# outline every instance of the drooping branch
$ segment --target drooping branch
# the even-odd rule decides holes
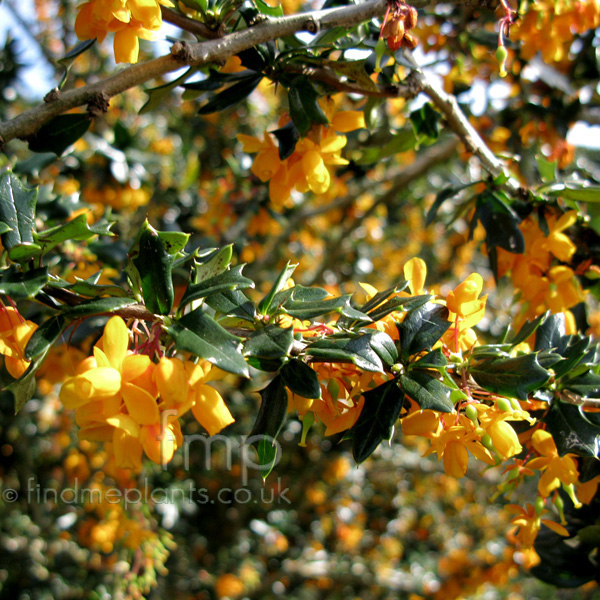
[[[363,4],[310,12],[279,18],[266,18],[253,27],[220,38],[194,44],[179,42],[174,45],[170,54],[142,63],[130,66],[104,80],[65,92],[52,94],[51,100],[29,110],[15,118],[0,125],[0,144],[15,138],[25,138],[31,135],[52,118],[74,108],[87,104],[100,96],[110,98],[136,86],[187,66],[200,66],[225,60],[231,56],[262,43],[304,31],[315,33],[321,30],[336,27],[350,27],[382,14],[385,10],[387,0],[371,0]]]

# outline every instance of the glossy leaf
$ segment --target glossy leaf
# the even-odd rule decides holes
[[[448,413],[452,412],[454,408],[454,404],[451,398],[454,390],[446,385],[433,374],[424,370],[414,369],[407,374],[401,375],[399,379],[402,390],[424,410],[427,409]]]
[[[506,204],[498,194],[487,190],[477,198],[476,207],[476,217],[482,224],[486,232],[486,242],[488,249],[499,247],[511,253],[522,254],[525,250],[525,243],[523,235],[518,226],[521,220],[511,207]]]
[[[6,251],[19,244],[33,242],[34,224],[36,204],[38,192],[37,188],[31,189],[24,186],[18,177],[8,170],[0,175],[0,222],[4,224],[11,229],[1,235],[2,244]]]
[[[79,113],[75,114],[68,114],[58,115],[42,126],[28,141],[29,149],[34,152],[53,152],[59,156],[86,133],[89,128],[92,121],[91,117],[86,113]]]
[[[57,315],[50,318],[43,323],[35,330],[28,343],[25,349],[25,357],[30,360],[46,353],[49,349],[58,339],[66,327],[68,323],[63,315]]]
[[[555,401],[551,405],[543,420],[546,425],[546,429],[551,433],[556,444],[559,455],[563,456],[568,453],[572,453],[582,456],[600,458],[600,426],[593,423],[588,419],[580,407],[560,401]]]
[[[135,269],[138,279],[135,283],[139,285],[147,309],[156,314],[165,315],[169,313],[173,305],[174,299],[174,291],[172,279],[172,273],[173,259],[167,250],[157,231],[146,222],[142,227],[135,244],[130,253],[131,264]]]
[[[179,305],[183,306],[195,300],[219,293],[229,290],[250,288],[254,287],[254,282],[242,275],[243,265],[239,265],[207,279],[195,284],[189,284]]]
[[[264,76],[259,73],[254,73],[232,85],[223,91],[216,95],[198,110],[198,113],[204,115],[222,111],[233,107],[244,101],[249,94],[253,92]]]
[[[16,299],[34,298],[48,281],[48,268],[44,267],[30,270],[24,273],[13,269],[4,272],[0,281],[0,294],[4,294]]]
[[[64,315],[72,319],[96,315],[110,314],[125,307],[137,304],[137,302],[131,298],[115,297],[106,297],[83,302],[64,311]]]
[[[248,439],[258,438],[251,443],[256,447],[262,476],[266,478],[275,464],[277,447],[274,443],[284,423],[287,412],[287,392],[281,375],[277,375],[266,388],[260,391],[261,403],[254,425]]]
[[[293,358],[283,365],[280,373],[287,388],[293,393],[305,398],[316,399],[321,398],[321,388],[317,374],[313,369],[300,359]]]
[[[427,301],[427,303],[408,313],[402,323],[398,324],[400,339],[402,360],[406,362],[410,356],[424,350],[431,350],[433,346],[447,330],[450,326],[450,322],[447,320],[449,313],[447,307]]]
[[[486,359],[477,363],[469,368],[469,373],[481,387],[495,394],[516,398],[520,400],[527,400],[529,394],[542,387],[550,377],[550,373],[539,365],[536,354],[529,354],[510,358]]]
[[[292,327],[285,329],[275,325],[270,325],[256,331],[245,341],[243,352],[250,365],[263,370],[272,371],[278,370],[282,365],[284,359],[287,359],[294,340]]]
[[[285,287],[297,266],[297,264],[291,264],[288,262],[286,266],[280,273],[268,294],[258,303],[258,312],[262,315],[273,314],[272,306],[275,295]],[[276,304],[273,310],[277,310],[279,308]]]
[[[223,370],[247,377],[249,376],[248,367],[241,353],[240,339],[230,333],[200,309],[196,309],[170,325],[167,330],[175,342],[179,350],[187,351],[207,360]]]
[[[360,463],[367,459],[384,440],[391,440],[395,424],[402,408],[404,397],[403,391],[399,388],[396,380],[391,380],[375,388],[364,392],[364,405],[361,413],[357,421],[350,431],[352,438],[352,450],[355,461]]]
[[[242,292],[238,290],[228,291],[208,297],[204,302],[222,316],[238,318],[250,322],[254,322],[256,315],[256,308],[253,302]]]
[[[346,336],[322,338],[310,343],[305,350],[306,354],[314,359],[323,360],[330,362],[349,362],[366,371],[381,372],[384,370],[384,365],[378,353],[371,344],[372,338],[378,332],[374,331],[356,336]],[[375,342],[376,346],[379,342]]]

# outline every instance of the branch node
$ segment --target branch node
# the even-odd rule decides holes
[[[46,103],[52,103],[60,99],[60,90],[56,87],[55,87],[44,96],[43,101]]]
[[[407,94],[407,98],[412,98],[417,96],[422,90],[422,81],[420,75],[417,71],[411,71],[407,77],[405,78],[403,82],[406,86]]]
[[[317,20],[312,17],[309,17],[304,24],[304,30],[307,31],[312,34],[317,34],[320,30],[320,24]]]
[[[88,103],[87,109],[88,113],[91,118],[95,118],[107,112],[109,107],[110,102],[110,98],[105,92],[99,92],[94,94]]]
[[[178,41],[173,44],[171,50],[171,54],[176,61],[182,63],[187,64],[191,62],[193,55],[190,46],[184,41]]]

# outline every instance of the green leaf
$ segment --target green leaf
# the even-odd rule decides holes
[[[256,308],[253,302],[242,292],[238,290],[233,290],[214,295],[206,298],[205,303],[223,316],[239,318],[254,323],[256,316]]]
[[[588,183],[583,184],[571,182],[552,185],[550,189],[544,190],[545,193],[551,196],[559,196],[564,199],[575,201],[591,202],[593,203],[600,202],[600,186],[595,186]]]
[[[367,58],[360,60],[321,60],[320,63],[325,67],[329,67],[337,73],[345,77],[349,80],[354,81],[359,84],[363,89],[376,92],[380,90],[377,85],[371,78],[366,70]]]
[[[106,297],[83,302],[64,311],[63,314],[68,318],[73,319],[97,315],[101,315],[110,314],[123,308],[137,304],[137,302],[131,298],[115,297]]]
[[[231,334],[200,309],[196,309],[175,322],[166,329],[174,340],[178,349],[190,352],[210,362],[223,370],[243,376],[249,377],[248,367],[241,353],[240,338]]]
[[[40,128],[28,141],[29,149],[34,152],[53,152],[58,156],[62,155],[64,151],[84,135],[88,130],[92,120],[88,114],[81,114],[66,114],[56,116]]]
[[[527,400],[529,394],[542,387],[550,377],[550,373],[539,365],[536,354],[528,354],[511,358],[487,359],[481,361],[470,367],[469,372],[478,384],[485,389],[498,395],[512,397],[521,400]]]
[[[287,410],[287,392],[281,375],[277,375],[266,388],[260,391],[261,403],[257,417],[249,437],[252,443],[257,449],[259,462],[263,479],[267,477],[275,464],[277,447],[275,441],[285,421]]]
[[[551,433],[556,444],[559,455],[563,456],[568,453],[574,453],[580,456],[588,456],[600,458],[600,426],[593,424],[587,417],[580,407],[559,401],[554,401],[543,419],[546,425],[546,429]]]
[[[264,328],[256,331],[245,341],[243,352],[248,362],[253,366],[262,370],[273,371],[279,370],[283,363],[284,359],[287,359],[294,340],[293,333],[293,328],[284,329],[276,325],[269,325]]]
[[[21,263],[29,262],[31,260],[38,257],[42,254],[42,247],[34,243],[25,242],[25,243],[14,244],[8,251],[8,256],[11,261]]]
[[[431,350],[433,346],[447,330],[451,325],[448,319],[449,312],[447,307],[429,302],[428,302],[407,314],[403,322],[398,325],[400,339],[402,359],[405,363],[411,355],[418,353],[424,350]]]
[[[290,120],[286,125],[273,131],[270,131],[276,138],[278,142],[279,157],[281,161],[283,161],[291,156],[295,149],[296,145],[300,138],[300,135],[293,121]]]
[[[199,283],[222,273],[226,270],[230,263],[233,255],[233,244],[229,245],[210,253],[207,257],[200,257],[204,260],[195,261],[194,283]]]
[[[241,274],[245,265],[240,265],[195,284],[189,284],[180,303],[181,307],[195,300],[226,291],[235,289],[254,288],[254,282]]]
[[[425,227],[429,226],[434,221],[441,206],[445,201],[455,196],[463,190],[480,182],[478,181],[463,184],[447,186],[437,194],[433,204],[427,213]]]
[[[313,369],[300,359],[293,358],[283,365],[281,371],[281,375],[286,386],[293,393],[305,398],[316,399],[322,398],[321,388],[317,374]]]
[[[552,162],[548,161],[540,154],[536,155],[536,160],[540,177],[543,182],[551,182],[557,180],[557,169],[558,161],[556,160]]]
[[[598,358],[596,355],[596,345],[589,336],[569,336],[565,338],[569,341],[565,347],[564,343],[565,339],[562,339],[563,343],[559,349],[559,352],[565,359],[552,366],[557,380],[565,375],[572,377],[577,375],[575,369],[583,364],[590,367],[598,363]]]
[[[582,399],[589,398],[600,398],[600,375],[590,372],[588,372],[564,384],[564,388],[582,397]]]
[[[198,114],[204,115],[222,111],[234,107],[243,101],[258,85],[264,76],[260,73],[254,73],[244,79],[232,85],[223,91],[216,95],[198,110]]]
[[[103,271],[99,271],[86,280],[82,280],[76,277],[75,283],[56,287],[63,287],[72,291],[78,295],[92,297],[108,296],[115,297],[128,297],[128,292],[122,288],[116,285],[109,285],[97,284],[95,283],[100,277]]]
[[[288,101],[290,117],[301,137],[303,137],[307,134],[311,127],[311,120],[307,113],[302,101],[301,94],[297,87],[293,86],[288,89]]]
[[[405,127],[397,132],[388,142],[383,145],[366,149],[363,155],[357,162],[361,165],[367,165],[375,163],[383,159],[394,155],[412,150],[417,146],[418,142],[414,129],[411,127]]]
[[[87,214],[81,214],[70,221],[66,223],[35,234],[34,238],[37,244],[41,247],[43,252],[47,252],[59,244],[68,240],[81,241],[87,240],[95,235],[104,235],[113,236],[109,229],[114,223],[106,221],[97,223],[91,226],[87,223]]]
[[[10,250],[13,246],[24,243],[32,243],[33,239],[35,212],[38,189],[26,188],[16,176],[11,171],[5,171],[0,177],[0,221],[11,229],[2,234],[1,239],[5,249]]]
[[[476,216],[485,228],[486,234],[486,243],[489,249],[499,247],[511,253],[522,254],[525,250],[525,243],[523,235],[518,226],[521,220],[511,207],[507,205],[497,193],[487,190],[478,196],[476,203]]]
[[[511,346],[515,346],[527,340],[534,333],[535,333],[540,326],[547,318],[549,313],[545,313],[540,315],[531,321],[526,321],[521,328],[510,341]]]
[[[25,349],[25,358],[29,360],[36,358],[41,355],[46,353],[49,349],[57,340],[65,329],[68,323],[63,315],[56,315],[45,321],[39,328],[35,330],[28,343]]]
[[[191,234],[175,231],[158,231],[158,235],[162,242],[164,247],[168,254],[175,255],[183,251],[189,240]]]
[[[148,310],[156,314],[165,315],[169,313],[173,305],[174,299],[174,291],[172,277],[173,258],[166,249],[158,233],[146,220],[141,229],[137,239],[129,255],[130,263],[135,269],[139,278],[136,282],[140,287],[144,302]]]
[[[377,352],[371,344],[372,338],[377,332],[372,330],[368,333],[364,333],[357,336],[345,335],[338,337],[331,336],[313,341],[305,348],[305,353],[315,359],[324,360],[328,362],[349,362],[364,370],[374,372],[383,372],[384,368],[383,362]],[[380,350],[377,341],[376,344],[377,349]]]
[[[432,103],[426,103],[419,109],[411,113],[410,119],[419,144],[429,145],[435,142],[439,136],[439,126],[441,119],[441,114],[433,108]]]
[[[148,99],[139,111],[139,115],[151,112],[161,107],[164,99],[170,94],[173,89],[192,76],[199,69],[196,67],[191,67],[179,77],[169,82],[159,86],[145,90],[148,95]]]
[[[545,317],[539,325],[536,331],[536,337],[534,351],[545,350],[550,350],[558,347],[562,339],[566,334],[565,317],[563,313],[553,314],[545,313]]]
[[[59,64],[64,67],[64,74],[58,86],[58,90],[62,89],[67,80],[71,67],[77,57],[84,53],[94,45],[96,41],[96,38],[88,40],[82,41],[73,48],[62,58],[56,61]]]
[[[410,365],[411,368],[430,368],[438,370],[447,366],[448,362],[440,347],[426,354]]]
[[[384,332],[377,331],[370,336],[370,345],[382,361],[387,367],[390,367],[396,363],[398,359],[398,352],[395,344],[392,338]]]
[[[257,7],[260,13],[267,15],[271,17],[280,17],[284,15],[282,4],[278,4],[275,8],[271,6],[262,0],[253,0]]]
[[[454,408],[454,404],[451,398],[454,390],[446,385],[432,374],[424,370],[416,369],[412,369],[409,374],[400,375],[400,385],[404,392],[418,404],[421,409],[428,409],[448,413],[452,412]]]
[[[283,307],[286,313],[300,320],[311,319],[333,312],[337,312],[349,318],[358,319],[367,322],[372,321],[369,317],[351,306],[350,302],[352,295],[348,294],[340,297],[309,301],[297,300],[293,287],[291,297],[283,303]]]
[[[16,299],[34,298],[48,281],[48,271],[47,267],[30,270],[24,273],[10,268],[2,277],[0,281],[0,294],[4,294]]]
[[[396,380],[391,380],[375,388],[364,392],[364,406],[357,421],[350,431],[352,438],[352,450],[355,461],[360,464],[369,457],[383,440],[390,440],[393,434],[394,426],[399,416],[403,404],[404,392],[399,388]]]
[[[279,275],[268,294],[258,303],[258,312],[262,315],[272,314],[272,313],[280,308],[277,305],[273,311],[271,308],[275,295],[285,287],[289,279],[292,275],[298,264],[292,264],[288,261],[287,265],[284,268]]]

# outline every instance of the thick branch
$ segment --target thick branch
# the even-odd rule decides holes
[[[199,66],[227,59],[231,56],[262,43],[304,31],[315,33],[320,30],[335,27],[350,27],[377,16],[383,14],[387,5],[385,0],[371,0],[363,4],[306,13],[273,19],[269,18],[252,27],[221,38],[195,44],[177,43],[172,47],[172,54],[129,67],[102,81],[55,95],[53,101],[38,106],[5,123],[0,124],[0,142],[4,143],[15,138],[23,138],[31,135],[52,118],[69,110],[86,104],[99,95],[111,97],[151,80],[186,66]]]

